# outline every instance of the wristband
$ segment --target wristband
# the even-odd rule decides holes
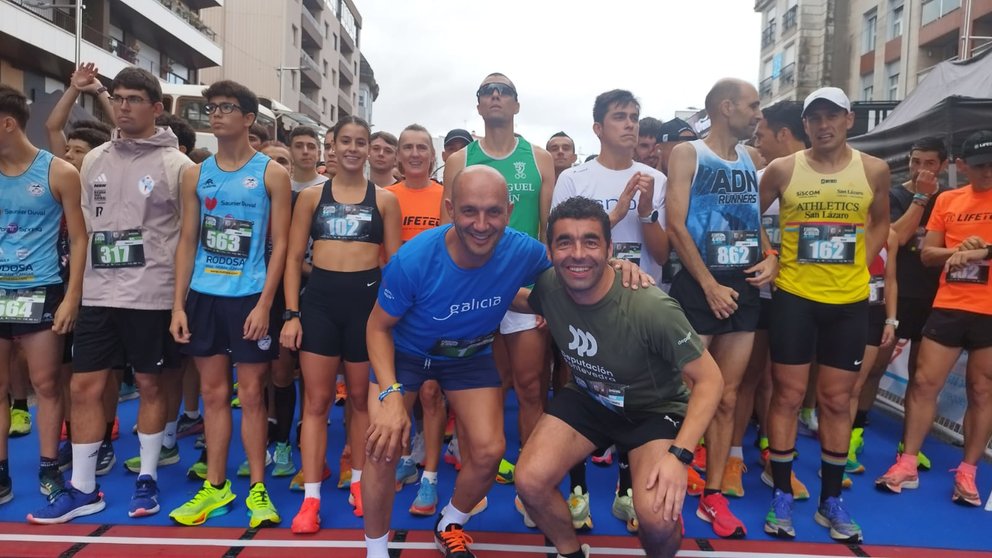
[[[403,393],[403,388],[402,384],[398,383],[394,383],[384,390],[381,391],[378,396],[378,400],[381,402],[389,395],[392,393]]]
[[[96,90],[96,95],[99,96],[99,95],[108,91],[108,88],[104,86],[102,86]]]
[[[898,319],[892,318],[887,318],[884,322],[885,325],[894,326],[892,327],[898,328],[900,323]]]
[[[913,196],[912,203],[925,207],[928,203],[930,199],[929,195],[917,193]]]
[[[779,251],[775,249],[768,249],[763,252],[763,254],[766,258],[770,256],[774,256],[777,258],[780,256]]]

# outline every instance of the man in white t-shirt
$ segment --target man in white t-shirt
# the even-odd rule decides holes
[[[294,128],[290,133],[289,137],[292,167],[291,187],[294,194],[299,192],[310,186],[323,183],[327,180],[326,176],[318,175],[316,166],[321,152],[320,140],[316,130],[309,126],[301,125]]]
[[[597,96],[593,110],[593,130],[601,142],[600,154],[594,159],[563,171],[558,178],[553,194],[552,208],[572,197],[580,196],[592,199],[602,204],[610,218],[614,258],[632,260],[660,283],[661,266],[668,257],[669,243],[665,228],[665,175],[655,169],[634,160],[634,152],[639,136],[639,103],[630,91],[612,90]],[[568,502],[575,528],[588,528],[592,526],[588,505],[588,493],[585,480],[585,465],[584,461],[570,471],[570,492]],[[632,501],[632,483],[626,455],[618,455],[620,480],[612,509],[615,516],[625,521],[631,533],[637,530],[637,524]],[[602,457],[604,447],[596,452]],[[596,463],[601,463],[605,460],[600,456]]]

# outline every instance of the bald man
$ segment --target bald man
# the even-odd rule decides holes
[[[680,302],[690,323],[699,334],[723,372],[724,390],[719,407],[705,434],[707,479],[696,515],[713,526],[715,534],[724,538],[740,538],[746,535],[745,526],[730,510],[721,488],[730,450],[736,397],[750,354],[760,311],[759,286],[771,282],[777,272],[777,256],[762,228],[756,172],[761,157],[756,151],[739,143],[751,137],[761,117],[759,95],[753,85],[738,79],[721,79],[706,96],[706,109],[712,124],[707,139],[682,143],[675,147],[670,158],[666,207],[669,238],[685,267],[673,278],[670,295]],[[744,463],[735,454],[732,465]]]

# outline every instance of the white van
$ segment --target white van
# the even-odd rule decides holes
[[[207,148],[212,153],[217,152],[217,140],[210,130],[209,117],[201,110],[206,101],[201,94],[207,85],[186,85],[162,83],[164,111],[185,119],[196,132],[196,148]],[[256,118],[256,122],[267,129],[271,137],[276,137],[276,116],[271,110],[260,104]]]

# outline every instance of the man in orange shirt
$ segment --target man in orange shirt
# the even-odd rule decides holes
[[[992,287],[989,282],[989,261],[992,255],[992,131],[982,131],[969,136],[964,143],[957,167],[971,184],[943,193],[936,201],[928,223],[921,256],[924,265],[944,267],[932,312],[924,327],[916,373],[907,390],[905,423],[903,436],[904,450],[895,463],[875,484],[879,490],[900,493],[903,488],[918,488],[917,455],[935,417],[937,397],[963,348],[968,350],[967,377],[967,409],[964,419],[964,458],[956,469],[952,501],[980,507],[981,499],[975,482],[976,466],[992,433]]]

